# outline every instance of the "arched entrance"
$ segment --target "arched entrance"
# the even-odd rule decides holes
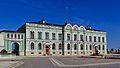
[[[12,44],[12,53],[16,55],[17,56],[19,56],[19,44],[16,42]]]
[[[50,55],[51,46],[51,42],[44,42],[43,45],[43,49],[45,57],[46,55]]]
[[[49,55],[50,53],[50,48],[51,47],[47,46],[45,48],[46,55]]]
[[[95,48],[95,55],[98,55],[98,51],[97,46],[93,47]]]

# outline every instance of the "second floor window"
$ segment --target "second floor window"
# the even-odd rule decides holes
[[[23,39],[23,35],[21,35],[21,39]]]
[[[58,34],[59,36],[59,40],[62,40],[62,34]]]
[[[52,40],[55,40],[55,33],[52,33]]]
[[[13,34],[11,34],[11,40],[13,38]]]
[[[30,31],[30,39],[34,39],[34,31]]]
[[[86,41],[89,41],[87,39],[87,35],[86,37]]]
[[[89,40],[91,43],[92,40],[92,36],[89,36]]]
[[[49,33],[47,32],[45,32],[45,39],[48,40],[49,40]]]
[[[102,42],[105,42],[105,40],[103,36],[102,38]]]
[[[83,35],[80,35],[80,41],[85,41],[83,39]]]
[[[9,34],[7,34],[7,38],[9,38]]]
[[[100,37],[98,37],[98,42],[100,42]]]
[[[67,40],[70,40],[70,34],[67,34]]]
[[[38,39],[42,39],[42,32],[38,32]]]
[[[96,42],[96,37],[94,35],[94,42]]]
[[[18,39],[20,39],[20,35],[18,33]]]
[[[74,41],[78,40],[77,39],[77,35],[75,33],[74,35]]]
[[[16,38],[16,33],[15,35],[15,40]]]

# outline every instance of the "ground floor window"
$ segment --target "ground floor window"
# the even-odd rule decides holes
[[[52,48],[54,51],[56,48],[55,43],[53,43]]]
[[[70,44],[68,42],[67,46],[67,50],[70,50]]]
[[[42,48],[42,44],[40,42],[38,45],[38,50],[41,50]]]
[[[83,49],[83,45],[81,43],[80,48],[82,51]]]
[[[34,43],[31,43],[31,50],[34,50]]]
[[[92,45],[90,45],[90,50],[92,50]]]
[[[59,50],[63,49],[62,48],[62,44],[60,42],[59,46]]]
[[[74,50],[77,50],[77,46],[78,45],[74,44]]]

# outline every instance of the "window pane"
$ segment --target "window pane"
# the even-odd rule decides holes
[[[90,45],[90,50],[92,50],[92,45]]]
[[[20,35],[18,33],[18,39],[20,39]]]
[[[62,40],[62,34],[58,34],[59,36],[59,40]]]
[[[78,45],[74,44],[74,50],[77,50],[77,46]]]
[[[55,43],[53,43],[52,48],[54,51],[56,48]]]
[[[67,50],[70,50],[70,44],[67,44]]]
[[[100,42],[100,37],[98,37],[98,42]]]
[[[62,48],[62,44],[59,44],[59,50],[63,49]]]
[[[55,40],[55,33],[52,33],[52,40]]]
[[[80,35],[80,41],[85,41],[83,39],[83,35]]]
[[[45,32],[45,39],[48,40],[49,40],[49,33],[47,32]]]
[[[104,37],[102,37],[102,42],[106,42],[104,40]]]
[[[77,35],[75,33],[74,35],[74,41],[78,40],[77,39]]]
[[[89,36],[89,40],[91,43],[92,40],[92,36]]]
[[[70,34],[67,34],[67,40],[70,40]]]
[[[38,32],[38,39],[42,39],[42,32]]]
[[[31,50],[34,50],[34,43],[31,43]]]
[[[7,34],[7,38],[9,38],[9,34]]]
[[[80,48],[82,51],[83,49],[83,45],[81,43]]]
[[[34,31],[30,31],[30,39],[34,39]]]
[[[94,42],[96,42],[96,37],[94,35]]]
[[[41,50],[42,48],[41,43],[38,44],[38,49]]]

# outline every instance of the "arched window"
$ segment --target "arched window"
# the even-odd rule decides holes
[[[77,46],[78,45],[74,44],[74,50],[77,50]]]
[[[52,48],[54,51],[56,49],[55,44],[56,43],[53,43]]]
[[[59,50],[63,49],[62,48],[62,44],[60,42],[59,46]]]
[[[67,46],[67,50],[70,50],[70,44],[68,42]]]
[[[105,45],[103,45],[102,50],[105,50]]]
[[[90,50],[92,50],[92,45],[90,45]]]
[[[81,43],[80,48],[82,51],[83,49],[83,45]]]
[[[39,43],[38,46],[38,50],[41,50],[42,48],[41,43]]]
[[[31,50],[34,50],[34,43],[31,43]]]
[[[98,44],[98,49],[101,50],[100,44],[99,46]]]

